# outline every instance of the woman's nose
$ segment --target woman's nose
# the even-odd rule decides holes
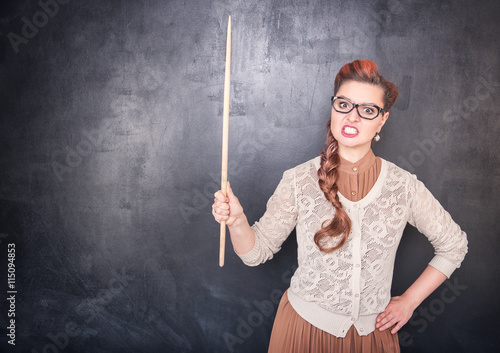
[[[353,108],[348,114],[347,119],[350,121],[359,121],[361,118],[358,113],[357,108]]]

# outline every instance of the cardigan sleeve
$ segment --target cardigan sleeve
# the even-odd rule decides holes
[[[410,217],[408,222],[415,227],[428,238],[434,249],[435,256],[432,259],[429,264],[444,274],[449,278],[455,269],[459,268],[468,250],[466,234],[461,229],[453,220],[449,214],[434,197],[421,181],[414,178],[415,183],[412,188],[414,193],[410,208]]]
[[[255,234],[255,242],[254,246],[250,252],[243,254],[237,254],[246,265],[255,266],[264,262],[272,258],[274,254],[280,250],[283,243],[294,228],[297,222],[297,208],[295,188],[295,174],[293,168],[284,172],[281,180],[274,193],[268,201],[264,215],[251,227]]]

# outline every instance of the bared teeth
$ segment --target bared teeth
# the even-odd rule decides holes
[[[354,128],[350,127],[345,127],[344,130],[345,133],[350,134],[357,134],[358,132],[358,130]]]

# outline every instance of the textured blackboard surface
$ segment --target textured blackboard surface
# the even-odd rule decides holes
[[[8,298],[8,251],[15,243],[15,346],[9,344],[11,302],[0,301],[0,352],[266,352],[278,296],[286,289],[297,259],[294,232],[272,261],[254,268],[244,266],[227,244],[225,267],[218,268],[218,224],[213,221],[209,208],[220,181],[221,126],[226,27],[228,15],[232,14],[233,34],[229,178],[252,223],[260,217],[284,170],[317,156],[324,142],[334,76],[342,64],[361,57],[375,60],[383,74],[399,85],[402,94],[382,132],[382,140],[374,147],[376,154],[418,175],[469,235],[469,253],[461,268],[417,310],[412,320],[399,333],[403,352],[498,352],[499,319],[499,146],[500,53],[499,31],[500,1],[379,0],[375,1],[152,1],[4,0],[0,6],[0,260],[0,297]],[[415,229],[407,228],[398,252],[392,294],[401,294],[432,258],[432,247]]]

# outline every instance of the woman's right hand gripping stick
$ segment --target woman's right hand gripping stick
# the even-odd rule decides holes
[[[221,190],[217,191],[214,195],[214,202],[212,206],[212,213],[215,220],[219,223],[225,221],[230,233],[232,243],[235,251],[240,254],[244,254],[252,249],[255,241],[255,235],[249,224],[242,207],[238,199],[234,194],[229,182],[227,182],[227,196],[224,196]]]
[[[244,214],[243,209],[238,199],[234,194],[232,190],[229,182],[227,182],[227,196],[224,196],[221,190],[217,191],[214,195],[215,196],[213,205],[212,206],[212,213],[216,221],[220,223],[220,222],[225,221],[228,227],[233,225],[237,220],[242,218],[242,217],[246,218]]]

